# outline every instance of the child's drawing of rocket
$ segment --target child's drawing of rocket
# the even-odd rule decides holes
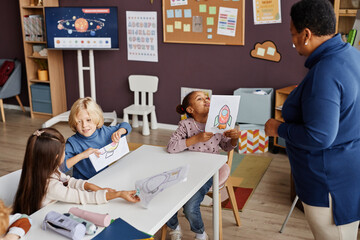
[[[230,114],[230,108],[226,105],[225,105],[220,109],[219,114],[215,118],[214,126],[220,129],[225,129],[227,125],[231,126],[232,117]]]

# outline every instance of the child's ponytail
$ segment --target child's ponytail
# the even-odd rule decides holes
[[[191,95],[197,91],[193,91],[189,93],[184,97],[184,98],[182,102],[182,104],[181,104],[176,107],[176,112],[177,112],[182,115],[182,114],[186,114],[188,118],[193,116],[189,113],[188,113],[186,109],[190,106],[190,97],[193,96]]]
[[[176,107],[176,112],[182,115],[182,114],[186,114],[187,113],[185,108],[180,104]]]

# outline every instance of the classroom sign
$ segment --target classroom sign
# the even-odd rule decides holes
[[[126,11],[127,29],[127,42],[128,60],[139,61],[158,62],[158,54],[157,31],[157,12],[146,12]]]
[[[253,6],[254,24],[256,25],[260,24],[264,24],[281,23],[281,1],[279,0],[253,0]]]

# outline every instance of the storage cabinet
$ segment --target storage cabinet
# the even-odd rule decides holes
[[[336,15],[337,20],[336,31],[342,34],[348,34],[351,29],[352,29],[355,19],[357,11],[360,9],[360,1],[358,0],[331,0],[334,6],[334,10]]]
[[[275,93],[275,119],[280,121],[284,122],[284,120],[282,116],[282,108],[283,104],[288,96],[296,87],[296,85],[294,85],[292,86],[286,87],[281,89],[277,89]],[[285,140],[279,137],[275,137],[274,140],[274,146],[285,148]]]
[[[61,50],[48,50],[47,56],[34,55],[34,49],[39,48],[46,47],[46,39],[45,32],[46,28],[45,24],[44,13],[45,7],[54,7],[59,6],[58,0],[42,0],[42,5],[38,6],[36,0],[34,6],[29,4],[34,1],[26,0],[19,0],[20,12],[22,27],[25,62],[30,106],[31,112],[31,117],[37,117],[50,118],[66,111],[67,109],[65,83],[64,75],[63,56]],[[29,27],[24,24],[24,17],[36,15],[41,19],[42,19],[43,32],[43,36],[38,36],[35,38],[30,38],[26,36],[24,27]],[[47,66],[48,72],[48,80],[39,80],[38,76],[39,64],[40,62]],[[46,102],[42,101],[44,96],[39,96],[39,94],[44,94],[44,91],[39,91],[39,82],[41,87],[44,85],[50,97]],[[30,21],[30,26],[33,27],[33,25]],[[38,99],[42,99],[40,103]]]

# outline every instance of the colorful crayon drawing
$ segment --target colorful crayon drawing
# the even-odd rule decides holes
[[[105,158],[111,157],[112,156],[119,145],[119,143],[112,142],[112,143],[108,145],[101,149],[102,151],[103,152],[99,155],[104,155],[105,153]]]
[[[226,105],[224,105],[220,110],[218,115],[215,118],[214,127],[216,127],[220,129],[226,129],[227,125],[229,125],[230,126],[232,121],[232,117],[230,114],[230,108]]]
[[[210,107],[207,121],[205,127],[206,132],[218,133],[222,133],[230,129],[235,128],[235,123],[237,118],[239,107],[240,100],[240,96],[228,95],[212,95],[210,103]]]

